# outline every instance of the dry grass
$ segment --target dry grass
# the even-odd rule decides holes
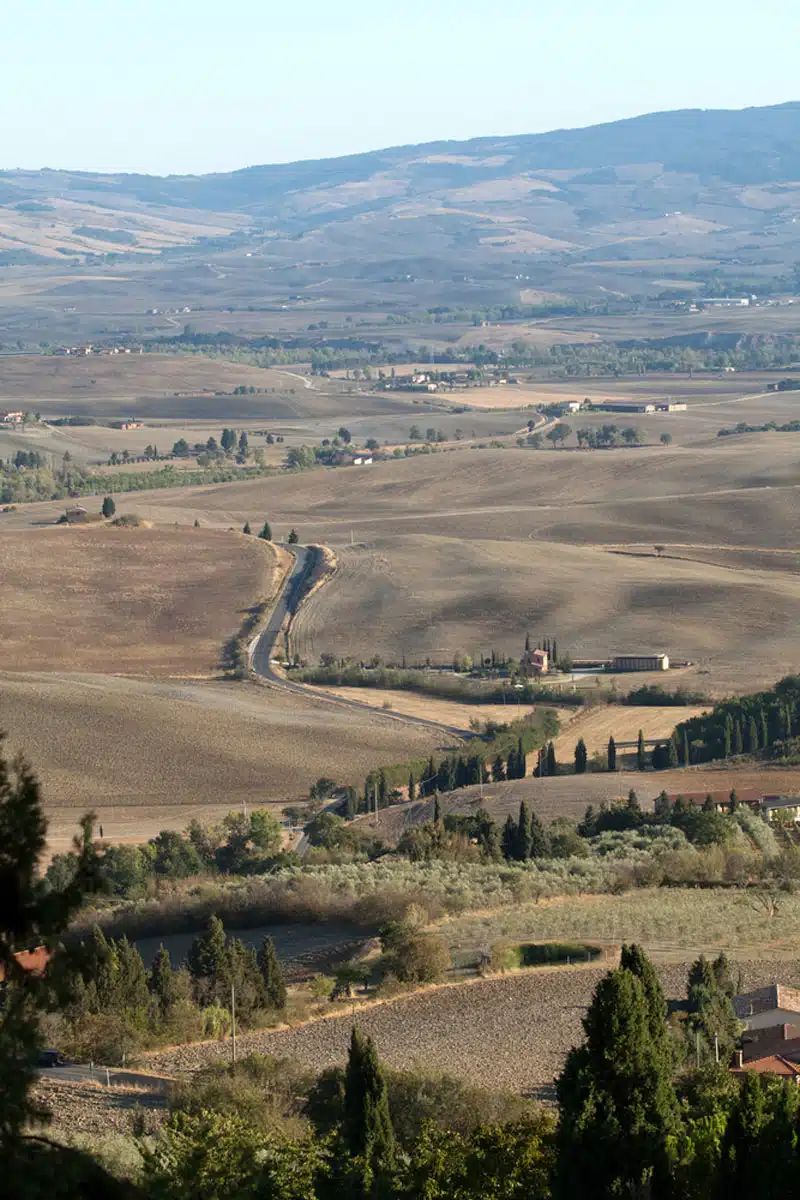
[[[0,636],[4,670],[71,670],[143,675],[202,677],[217,674],[222,644],[237,631],[248,608],[275,593],[287,556],[261,540],[214,530],[124,528],[101,526],[44,528],[0,533],[0,575],[3,580],[3,602],[0,612]]]
[[[471,721],[482,721],[506,722],[536,711],[533,705],[467,704],[420,695],[403,690],[343,687],[319,687],[314,690],[380,709],[390,708],[394,712],[423,718],[454,728],[469,731]],[[572,713],[566,710],[558,713],[562,719],[571,717]]]
[[[562,713],[562,732],[554,742],[557,755],[567,762],[571,762],[576,741],[582,737],[590,755],[597,751],[606,754],[609,738],[613,736],[618,746],[624,742],[636,742],[640,728],[646,740],[668,738],[678,721],[686,720],[705,711],[703,707],[643,707],[614,705],[578,710],[570,714],[566,724]],[[619,754],[628,752],[620,749]]]

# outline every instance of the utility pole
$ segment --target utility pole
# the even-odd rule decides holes
[[[699,1027],[696,1031],[696,1064],[698,1071],[700,1068],[700,1031]]]
[[[235,1003],[235,986],[232,982],[231,987],[231,1006],[232,1028],[232,1071],[235,1070],[236,1060],[236,1026]]]
[[[717,1065],[719,1064],[719,1037],[718,1033],[715,1033],[715,1057]]]

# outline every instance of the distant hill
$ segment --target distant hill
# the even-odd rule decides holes
[[[482,281],[520,276],[570,295],[647,291],[665,274],[669,285],[722,271],[732,279],[766,286],[800,258],[800,102],[762,108],[661,112],[592,127],[539,134],[426,143],[331,159],[251,167],[224,174],[166,177],[43,170],[0,172],[0,204],[6,236],[0,236],[0,265],[26,264],[31,254],[62,261],[70,255],[123,255],[127,263],[198,245],[204,261],[238,248],[272,260],[308,266],[311,280],[347,275],[362,282],[421,276],[434,281],[459,276]],[[644,282],[634,281],[641,262]]]

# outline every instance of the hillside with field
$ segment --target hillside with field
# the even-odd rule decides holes
[[[116,527],[102,522],[98,525],[43,528],[21,532],[0,532],[0,570],[3,580],[3,603],[0,619],[3,670],[8,671],[79,671],[148,676],[206,678],[219,674],[224,644],[235,634],[252,607],[275,596],[289,561],[285,553],[260,540],[218,530]]]

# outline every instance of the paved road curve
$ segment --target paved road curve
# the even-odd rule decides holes
[[[471,736],[467,731],[420,717],[397,713],[390,713],[359,701],[333,696],[316,688],[287,680],[284,674],[273,666],[272,660],[283,623],[287,615],[296,613],[302,601],[304,591],[303,578],[311,550],[295,545],[290,548],[295,555],[295,563],[287,577],[266,627],[251,644],[249,650],[251,668],[257,676],[283,689],[324,702],[369,713],[379,719],[398,721],[428,728],[464,739]]]
[[[169,1078],[151,1075],[137,1072],[99,1066],[76,1065],[57,1068],[42,1068],[38,1073],[42,1080],[74,1083],[93,1082],[113,1086],[131,1086],[157,1094],[167,1095],[171,1081]]]

